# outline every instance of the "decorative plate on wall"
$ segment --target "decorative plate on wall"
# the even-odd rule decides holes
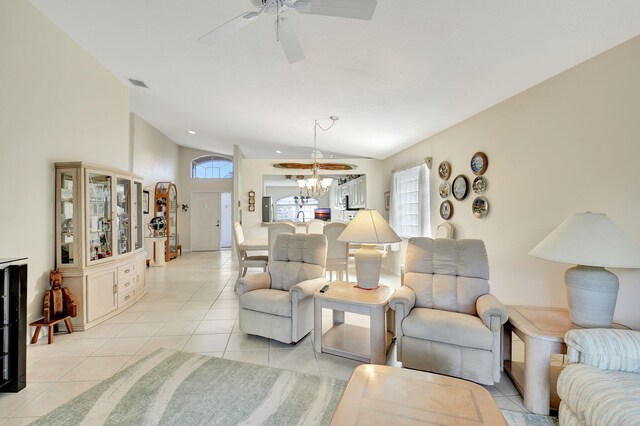
[[[453,195],[456,200],[461,200],[465,199],[467,195],[469,190],[469,186],[467,178],[463,175],[459,175],[453,180],[452,189]]]
[[[483,218],[487,216],[489,208],[488,202],[485,197],[481,196],[474,199],[472,206],[472,211],[475,217],[479,218]]]
[[[442,181],[439,186],[439,193],[441,197],[445,199],[449,197],[451,188],[450,184],[446,181]]]
[[[487,182],[485,178],[483,176],[479,176],[474,179],[472,186],[473,191],[477,194],[481,194],[485,191],[487,186]]]
[[[453,213],[453,207],[452,203],[448,200],[441,202],[440,209],[440,214],[443,220],[448,220],[452,217]]]
[[[443,161],[439,164],[438,171],[439,175],[441,179],[445,180],[449,179],[449,178],[451,174],[451,165],[447,161]]]
[[[479,176],[485,173],[488,166],[488,159],[486,155],[482,152],[476,152],[473,156],[470,163],[471,169],[475,175]]]

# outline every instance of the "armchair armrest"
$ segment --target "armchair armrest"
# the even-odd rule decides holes
[[[246,276],[237,280],[236,285],[236,291],[239,297],[240,296],[245,293],[256,290],[261,289],[269,289],[271,284],[271,278],[269,272],[263,272]]]
[[[304,299],[308,297],[312,297],[313,295],[318,289],[327,284],[327,280],[323,277],[319,277],[314,279],[303,281],[291,287],[289,291],[292,297],[296,296],[300,300]]]
[[[478,315],[483,321],[486,326],[494,333],[499,332],[502,325],[508,321],[508,312],[504,305],[494,296],[491,294],[486,294],[479,297],[476,302],[476,308]]]
[[[568,350],[569,362],[574,363],[578,362],[590,365],[603,370],[613,370],[640,373],[640,331],[612,329],[575,329],[566,333],[565,340]]]
[[[395,292],[392,296],[389,303],[391,308],[398,313],[402,313],[401,318],[406,317],[411,310],[415,305],[415,294],[411,288],[406,286],[402,286],[397,290]],[[399,318],[396,316],[397,320]]]

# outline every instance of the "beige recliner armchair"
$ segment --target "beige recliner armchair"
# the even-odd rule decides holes
[[[500,381],[501,360],[500,355],[501,326],[508,320],[507,310],[489,291],[489,271],[486,250],[482,240],[471,240],[435,239],[419,237],[409,240],[405,262],[405,271],[401,288],[395,293],[390,302],[391,307],[395,312],[397,347],[397,359],[406,367],[458,377],[487,385]]]
[[[236,284],[240,304],[239,323],[240,330],[246,333],[274,339],[286,343],[296,343],[313,329],[314,315],[313,293],[326,284],[325,273],[327,250],[327,240],[323,234],[283,234],[278,235],[272,253],[269,271],[240,278]]]

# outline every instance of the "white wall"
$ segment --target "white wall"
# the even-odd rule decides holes
[[[154,215],[154,198],[155,186],[157,182],[175,181],[178,191],[178,197],[180,201],[180,185],[178,181],[179,157],[179,146],[166,136],[136,114],[130,113],[130,133],[133,149],[133,169],[135,173],[143,178],[143,189],[149,191],[149,213],[143,215],[143,235],[147,236],[150,232],[146,226]],[[181,235],[181,227],[180,218],[178,215],[178,234]]]
[[[0,123],[0,171],[1,193],[4,206],[0,211],[1,236],[0,241],[0,257],[25,256],[29,258],[28,315],[30,321],[42,315],[42,294],[49,286],[49,270],[54,267],[54,161],[86,161],[130,170],[128,89],[26,1],[1,1],[0,6]]]
[[[191,206],[191,194],[195,192],[233,192],[233,179],[195,179],[191,178],[191,161],[194,159],[204,155],[211,155],[216,153],[183,147],[179,148],[179,175],[178,198],[179,204],[186,204]],[[180,242],[185,250],[191,250],[191,210],[184,212],[180,208],[178,216]]]
[[[455,209],[451,223],[455,225],[457,238],[479,238],[485,240],[490,262],[492,291],[505,303],[566,307],[563,273],[571,265],[555,264],[528,256],[528,252],[571,213],[582,211],[603,212],[640,243],[640,209],[638,161],[640,157],[640,38],[636,38],[569,70],[385,160],[384,171],[387,183],[392,170],[426,156],[433,156],[432,181],[432,225],[434,229],[442,220],[439,216],[439,205],[437,165],[444,159],[452,164],[452,178],[461,173],[472,179],[469,162],[475,151],[484,151],[489,157],[489,166],[485,175],[489,184],[486,194],[490,207],[489,215],[484,219],[475,219],[471,212],[472,194],[462,202],[451,199]],[[615,270],[621,281],[615,320],[640,329],[640,314],[636,305],[640,297],[640,270]]]
[[[256,192],[256,203],[260,202],[264,194],[263,187],[263,175],[287,175],[292,174],[292,170],[274,168],[272,164],[283,162],[310,162],[306,159],[272,159],[268,160],[262,159],[242,159],[241,182],[237,195],[242,213],[242,221],[245,238],[267,238],[267,228],[261,226],[261,211],[260,204],[256,204],[256,211],[252,212],[247,211],[248,201],[248,191],[252,190]],[[347,159],[345,163],[352,164],[358,166],[355,170],[341,173],[334,171],[329,172],[332,176],[352,174],[367,174],[367,207],[384,212],[384,188],[389,186],[387,182],[383,183],[383,175],[381,171],[382,161],[370,159]]]

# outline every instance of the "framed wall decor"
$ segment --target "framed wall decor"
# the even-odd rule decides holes
[[[463,175],[459,175],[453,180],[452,189],[453,195],[455,199],[460,201],[465,199],[468,193],[469,189],[469,184],[467,178]]]
[[[486,179],[482,176],[477,176],[474,180],[472,186],[473,191],[474,193],[479,195],[483,193],[486,189],[487,185],[487,183]]]
[[[143,213],[145,214],[149,214],[149,198],[150,192],[147,190],[143,190],[142,199]]]
[[[452,217],[453,213],[453,206],[451,202],[452,201],[446,200],[441,203],[440,208],[440,215],[444,220],[448,220]]]
[[[255,211],[255,192],[252,190],[248,192],[248,211],[252,211],[251,212]]]
[[[483,218],[487,216],[489,208],[488,201],[485,197],[481,196],[474,199],[472,205],[472,209],[473,215],[477,218]]]
[[[476,152],[472,157],[470,164],[472,172],[476,175],[479,176],[483,175],[487,169],[488,165],[488,159],[486,155],[482,152]]]
[[[439,193],[441,197],[441,198],[445,199],[449,197],[450,193],[451,187],[448,181],[442,181],[439,186]]]
[[[390,207],[390,191],[386,191],[384,194],[384,202],[385,210],[388,211]]]
[[[451,167],[450,163],[446,161],[442,161],[439,165],[438,169],[438,173],[441,179],[446,180],[448,180],[451,174]]]

